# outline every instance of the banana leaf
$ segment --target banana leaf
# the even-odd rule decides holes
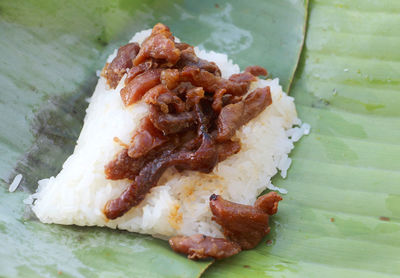
[[[244,252],[233,258],[214,264],[206,273],[205,277],[399,277],[400,273],[400,57],[400,1],[330,0],[311,0],[310,5],[306,42],[292,86],[291,95],[295,97],[297,109],[301,118],[312,125],[312,133],[300,141],[292,154],[293,163],[286,180],[274,179],[274,185],[286,188],[289,192],[281,205],[269,238],[254,251]]]
[[[147,236],[102,228],[47,225],[37,222],[22,201],[37,188],[37,180],[57,174],[66,158],[71,154],[80,131],[87,103],[85,99],[92,94],[97,78],[96,71],[101,69],[107,56],[117,47],[126,43],[135,32],[151,27],[160,21],[170,26],[176,35],[188,42],[206,49],[226,53],[242,67],[257,64],[268,67],[271,77],[279,77],[285,90],[289,89],[300,55],[304,37],[308,1],[293,0],[244,2],[240,1],[117,1],[85,1],[18,0],[14,1],[0,1],[0,131],[0,277],[53,277],[58,275],[68,277],[199,277],[212,261],[194,262],[172,252],[166,242]],[[23,174],[23,181],[18,192],[8,193],[8,185],[17,173]]]

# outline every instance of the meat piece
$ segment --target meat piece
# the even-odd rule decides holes
[[[214,93],[218,90],[222,88],[226,89],[226,92],[232,95],[236,96],[240,96],[246,93],[250,83],[241,82],[241,83],[231,81],[217,76],[205,70],[202,70],[196,67],[190,66],[186,66],[180,74],[181,81],[189,82],[193,85],[199,87],[203,87],[204,91]]]
[[[267,76],[268,74],[267,70],[264,68],[260,66],[249,66],[245,68],[245,72],[247,72],[253,75],[254,76]]]
[[[176,66],[178,69],[182,69],[187,66],[191,66],[196,67],[200,69],[205,70],[217,76],[221,76],[221,72],[219,68],[214,62],[210,62],[206,60],[200,58],[195,54],[194,49],[193,47],[189,45],[185,49],[181,49],[181,55],[180,60],[177,62]]]
[[[256,202],[254,203],[254,207],[265,212],[269,215],[273,215],[277,213],[278,208],[278,204],[282,199],[281,195],[280,197],[276,192],[271,192],[269,193],[261,196],[257,198]]]
[[[192,110],[195,106],[195,105],[200,103],[201,99],[205,98],[204,97],[204,91],[202,87],[195,87],[188,89],[186,95],[186,109],[188,110]]]
[[[222,142],[230,139],[240,127],[248,122],[262,112],[266,107],[272,103],[271,93],[269,86],[264,88],[259,88],[250,93],[245,99],[239,102],[234,104],[230,104],[222,108],[217,120],[218,133],[217,140],[218,142]]]
[[[133,158],[128,155],[128,150],[129,149],[125,148],[119,152],[113,160],[108,163],[105,167],[105,174],[107,179],[116,180],[123,179],[127,179],[134,180],[135,178],[146,164],[161,156],[163,153],[168,152],[175,149],[179,144],[179,138],[169,136],[168,141],[158,147],[151,150],[145,155],[141,156],[137,158]]]
[[[150,151],[160,146],[169,140],[168,138],[161,133],[152,123],[148,116],[142,119],[138,128],[135,132],[131,140],[128,151],[128,155],[133,158],[137,158],[141,157],[145,155]]]
[[[195,87],[190,83],[188,82],[182,82],[172,91],[174,92],[178,95],[184,95],[191,89]],[[199,88],[201,88],[200,86]]]
[[[230,81],[238,82],[239,83],[243,82],[245,83],[249,83],[257,80],[257,78],[253,75],[252,74],[247,72],[243,72],[243,73],[236,74],[232,74],[229,78]]]
[[[277,208],[279,201],[283,199],[275,192],[270,192],[258,202],[257,206],[251,206],[234,203],[223,199],[222,197],[214,194],[210,197],[210,207],[213,214],[213,220],[217,222],[223,229],[225,237],[232,241],[238,243],[243,250],[251,249],[255,247],[270,230],[268,224],[269,216],[268,212],[271,212],[271,208]]]
[[[162,71],[161,76],[161,80],[162,84],[166,86],[167,88],[171,90],[175,88],[179,85],[180,80],[179,79],[179,70],[177,69],[166,69]]]
[[[182,51],[183,50],[188,49],[186,48],[192,47],[192,46],[186,43],[175,43],[175,45],[178,49]]]
[[[137,182],[133,182],[133,183],[129,185],[127,189],[116,199],[108,201],[105,206],[103,212],[107,219],[115,219],[121,216],[130,210],[134,206],[138,205],[144,198],[146,194],[140,194],[140,189],[136,189],[138,188]]]
[[[226,159],[230,156],[239,152],[241,148],[240,142],[236,141],[232,141],[230,140],[222,143],[217,144],[218,162],[224,161]]]
[[[120,217],[131,208],[139,204],[144,198],[151,188],[157,185],[158,181],[168,167],[177,166],[181,169],[194,170],[206,173],[210,172],[216,164],[218,160],[218,156],[215,143],[207,132],[207,121],[206,117],[202,112],[200,105],[196,105],[196,112],[197,120],[200,125],[199,131],[202,136],[202,142],[200,146],[196,151],[190,152],[186,150],[177,151],[173,148],[165,148],[160,156],[153,159],[142,168],[139,174],[135,177],[135,181],[116,199],[108,201],[105,206],[104,211],[105,216],[109,219],[114,219]]]
[[[193,111],[187,112],[183,112],[175,114],[166,114],[160,111],[153,105],[150,108],[150,118],[154,126],[161,131],[165,135],[174,134],[179,132],[190,127],[195,124],[196,120],[196,116]]]
[[[245,122],[242,124],[246,124],[249,121],[257,116],[268,106],[272,104],[272,99],[270,89],[270,87],[268,86],[263,88],[258,88],[253,91],[244,99],[245,109],[243,116],[244,116]]]
[[[160,107],[162,112],[165,113],[170,113],[170,106],[174,108],[174,112],[177,113],[183,113],[185,110],[186,104],[177,96],[173,92],[169,91],[164,94],[160,95],[157,99],[157,100],[156,104]]]
[[[125,79],[125,85],[129,83],[131,81],[137,76],[150,69],[151,69],[153,64],[152,61],[146,61],[146,62],[141,64],[137,66],[132,66],[134,67],[130,68]]]
[[[139,45],[136,43],[130,43],[123,46],[118,49],[117,55],[110,64],[106,65],[103,76],[107,79],[107,82],[111,88],[116,88],[119,82],[125,73],[127,69],[132,67],[133,64],[132,61],[138,53],[140,49]]]
[[[202,136],[192,136],[194,137],[190,140],[187,140],[185,144],[184,143],[181,149],[182,150],[191,151],[195,150],[199,148],[202,142]],[[183,169],[179,169],[179,167],[176,167],[178,170],[183,171]]]
[[[104,73],[112,86],[116,86],[126,71],[125,86],[120,92],[121,98],[126,107],[142,99],[150,108],[149,114],[143,119],[132,137],[130,144],[126,145],[117,140],[124,148],[104,169],[107,179],[129,179],[133,182],[117,199],[108,201],[104,209],[105,215],[110,219],[117,218],[142,201],[151,188],[157,185],[159,179],[166,169],[173,167],[179,170],[190,170],[209,173],[218,162],[226,159],[240,150],[240,142],[231,140],[237,129],[258,115],[271,101],[269,87],[255,90],[246,97],[250,83],[256,80],[255,76],[267,74],[266,70],[258,66],[246,68],[245,72],[233,75],[228,79],[222,78],[220,70],[216,64],[197,57],[193,47],[184,43],[175,43],[175,39],[168,27],[162,24],[156,24],[150,36],[143,41],[141,49],[137,44],[129,44],[119,49],[118,54],[111,64],[105,67]],[[258,206],[271,212],[276,211],[276,207],[267,207],[261,200]]]
[[[160,84],[147,91],[143,98],[144,101],[148,104],[152,104],[159,107],[159,108],[164,114],[169,113],[172,107],[175,113],[180,113],[185,111],[186,104],[174,93],[166,88],[164,85]]]
[[[229,104],[234,104],[238,102],[242,101],[243,97],[244,96],[233,96],[229,94],[224,94],[222,98],[222,105],[225,106]]]
[[[114,219],[119,217],[126,213],[131,208],[139,204],[152,187],[156,186],[158,181],[167,168],[174,166],[178,166],[182,169],[190,170],[194,170],[207,173],[210,172],[217,162],[218,158],[215,145],[211,138],[206,134],[204,134],[202,143],[199,149],[194,152],[181,151],[177,152],[173,152],[173,150],[168,150],[163,153],[163,155],[153,160],[142,168],[139,174],[135,177],[135,181],[116,199],[107,202],[103,212],[108,219]]]
[[[120,92],[121,97],[124,104],[128,106],[140,100],[145,93],[150,89],[159,84],[160,84],[160,79],[161,69],[151,69],[137,76],[128,83]]]
[[[105,175],[107,179],[115,180],[124,179],[126,178],[132,180],[139,174],[140,170],[144,165],[146,163],[146,159],[143,157],[136,159],[133,158],[128,155],[128,149],[123,149],[116,157],[116,158],[108,163],[105,167]]]
[[[221,110],[223,105],[223,98],[226,93],[226,89],[222,88],[222,89],[217,90],[213,97],[213,101],[212,106],[213,110],[217,112],[218,114]]]
[[[169,91],[163,84],[159,84],[147,91],[143,97],[143,101],[148,104],[157,104],[157,100],[159,96],[168,92]]]
[[[169,243],[172,249],[176,252],[181,253],[187,255],[189,259],[205,259],[209,258],[220,259],[226,258],[234,255],[242,251],[239,245],[231,241],[227,240],[223,238],[216,238],[207,236],[200,234],[190,236],[176,236],[169,239]]]
[[[176,64],[180,57],[180,50],[175,47],[174,38],[168,27],[158,22],[153,28],[151,35],[142,43],[141,48],[138,54],[134,60],[133,59],[133,64],[137,66],[149,58],[165,60],[167,65],[171,66]]]

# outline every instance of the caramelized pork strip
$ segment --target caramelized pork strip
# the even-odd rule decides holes
[[[215,142],[207,132],[208,128],[208,121],[207,117],[202,111],[201,106],[197,103],[196,110],[197,120],[200,126],[198,130],[202,137],[202,142],[199,148],[195,151],[180,150],[176,151],[173,149],[164,151],[161,156],[157,157],[143,167],[135,178],[134,182],[116,199],[107,202],[104,209],[104,213],[108,219],[114,219],[121,216],[131,208],[139,204],[152,187],[156,186],[161,176],[169,167],[176,166],[183,170],[195,170],[200,172],[209,173],[218,162],[218,155]]]
[[[245,72],[247,72],[253,75],[254,76],[267,76],[268,74],[267,70],[264,68],[260,66],[254,65],[256,66],[249,66],[245,68]]]
[[[269,193],[261,196],[257,198],[256,202],[254,203],[254,207],[260,210],[265,212],[269,215],[273,215],[277,213],[278,209],[278,204],[282,199],[282,197],[275,192],[271,192]]]
[[[147,91],[145,94],[142,98],[145,103],[150,104],[157,104],[157,100],[159,96],[168,92],[169,91],[167,87],[165,85],[161,84],[159,84]]]
[[[171,90],[176,88],[179,85],[180,81],[180,77],[179,70],[177,69],[166,69],[162,71],[161,76],[161,83]]]
[[[268,223],[269,217],[268,212],[272,212],[269,208],[276,208],[279,201],[283,199],[275,192],[270,192],[258,202],[258,206],[251,206],[234,203],[223,199],[222,197],[214,194],[210,197],[210,207],[213,214],[213,220],[217,222],[222,228],[224,232],[224,236],[230,240],[236,242],[244,250],[251,249],[255,247],[270,230]]]
[[[153,28],[151,35],[142,43],[141,48],[139,52],[133,61],[133,64],[137,66],[142,63],[146,60],[150,58],[156,59],[165,60],[167,66],[172,66],[176,64],[180,57],[180,51],[175,45],[174,38],[168,27],[158,22]]]
[[[239,141],[233,141],[229,140],[222,143],[217,144],[218,162],[224,161],[226,159],[232,155],[237,153],[240,151],[241,147],[241,145]]]
[[[229,78],[229,80],[235,82],[240,83],[244,82],[245,83],[249,83],[257,80],[257,78],[255,76],[248,72],[241,72],[243,73],[236,74],[232,74]]]
[[[116,88],[119,82],[125,73],[127,69],[131,68],[133,64],[132,61],[138,53],[140,49],[139,45],[136,43],[130,43],[123,46],[118,49],[117,55],[110,64],[106,65],[104,70],[103,75],[107,80],[107,84],[112,88]]]
[[[226,93],[236,96],[240,96],[244,95],[247,91],[250,83],[244,82],[235,82],[215,75],[205,70],[199,69],[198,67],[190,66],[186,66],[180,73],[180,80],[185,82],[189,82],[193,85],[199,87],[203,87],[204,91],[214,93],[223,88],[226,89]]]
[[[184,130],[192,126],[196,123],[196,115],[194,111],[184,112],[173,114],[169,114],[164,113],[158,109],[153,105],[151,105],[150,110],[150,119],[155,127],[161,131],[165,135],[175,134]]]
[[[186,48],[192,47],[192,46],[186,43],[178,42],[176,42],[175,45],[178,49],[182,51],[183,50],[188,49]]]
[[[162,113],[170,113],[171,108],[176,113],[180,113],[185,111],[186,105],[175,93],[167,89],[166,85],[160,84],[147,91],[143,98],[144,101],[148,104],[152,104],[156,106],[160,109]]]
[[[153,61],[147,61],[137,66],[133,66],[128,70],[127,75],[124,81],[125,85],[126,85],[131,81],[137,76],[152,68],[153,63],[151,62]]]
[[[139,173],[141,169],[147,161],[145,157],[141,157],[137,159],[132,158],[128,154],[128,149],[124,149],[116,155],[116,158],[109,162],[105,167],[105,175],[107,179],[115,180],[124,179],[128,179],[133,180]]]
[[[212,106],[213,110],[217,112],[218,113],[220,112],[223,106],[223,98],[226,93],[226,89],[222,88],[223,89],[218,89],[215,93],[213,97],[213,101]]]
[[[186,110],[192,110],[195,106],[197,104],[204,98],[204,91],[202,87],[193,87],[189,89],[187,89],[186,94]]]
[[[189,259],[209,259],[207,258],[221,259],[229,257],[234,255],[240,252],[241,250],[240,246],[234,242],[227,240],[223,238],[216,238],[207,236],[200,234],[189,236],[176,236],[169,239],[169,243],[172,249],[176,252],[181,253],[187,255]]]
[[[237,74],[232,74],[229,78],[230,81],[238,82],[239,83],[243,82],[247,83],[252,82],[257,80],[256,76],[267,76],[268,74],[267,70],[265,68],[258,66],[250,66],[246,68],[244,72]]]
[[[107,202],[103,212],[108,219],[114,219],[119,217],[141,202],[152,187],[156,186],[158,181],[167,168],[174,166],[178,166],[180,169],[187,170],[194,170],[206,173],[210,172],[216,164],[218,160],[218,155],[216,151],[215,145],[211,138],[206,134],[204,134],[202,143],[199,149],[195,152],[181,151],[177,152],[169,151],[164,152],[162,156],[151,161],[142,168],[139,174],[135,177],[135,181],[116,199]]]
[[[162,24],[156,24],[151,34],[142,44],[141,48],[136,44],[129,44],[119,49],[118,54],[111,64],[107,65],[104,72],[115,86],[126,72],[125,86],[120,92],[123,103],[128,106],[142,99],[149,105],[149,112],[134,133],[129,146],[125,146],[105,168],[105,174],[108,179],[129,179],[133,182],[117,199],[109,201],[104,208],[105,215],[110,219],[117,218],[141,202],[152,187],[156,186],[160,177],[168,167],[175,167],[179,170],[192,170],[209,173],[218,162],[226,159],[240,150],[240,142],[231,140],[237,129],[255,117],[267,106],[271,103],[269,88],[257,89],[244,98],[252,81],[256,80],[256,75],[267,75],[266,70],[258,66],[249,67],[242,73],[232,75],[229,79],[222,78],[220,70],[216,64],[197,57],[192,46],[184,43],[175,43],[174,38],[168,27]],[[277,207],[268,208],[272,211]]]
[[[166,92],[166,93],[159,96],[155,104],[156,105],[160,108],[163,113],[171,113],[171,110],[173,110],[172,114],[173,113],[181,113],[185,112],[186,104],[175,94],[171,91]]]
[[[150,69],[132,79],[120,92],[121,98],[125,106],[128,106],[140,100],[145,93],[152,88],[160,83],[160,79],[161,69]]]
[[[140,123],[138,129],[134,133],[131,140],[128,150],[128,155],[133,158],[138,158],[145,155],[152,150],[160,146],[169,140],[169,138],[163,135],[162,132],[153,125],[149,117],[143,118]]]
[[[107,179],[113,180],[128,179],[133,181],[143,168],[147,164],[166,153],[176,149],[180,142],[179,138],[175,136],[169,136],[168,141],[161,145],[150,150],[146,154],[139,157],[135,158],[130,157],[128,153],[129,148],[125,148],[120,151],[113,160],[108,163],[105,167],[105,175]]]
[[[240,127],[248,122],[259,114],[268,106],[272,103],[271,93],[269,87],[265,87],[263,88],[259,88],[250,93],[245,99],[241,101],[234,104],[230,104],[223,107],[218,117],[217,122],[218,132],[217,141],[222,142],[230,139]]]
[[[205,70],[217,76],[221,76],[221,72],[219,68],[214,62],[210,62],[206,60],[200,58],[196,55],[193,47],[189,45],[189,46],[182,50],[181,49],[181,54],[180,59],[177,63],[176,66],[178,69],[182,69],[187,66],[191,66],[196,67],[202,70]]]

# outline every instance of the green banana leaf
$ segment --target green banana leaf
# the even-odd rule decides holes
[[[292,154],[293,163],[286,180],[274,179],[275,185],[286,188],[289,192],[279,208],[279,214],[275,217],[269,244],[262,245],[251,252],[244,252],[233,258],[214,264],[206,273],[205,277],[390,277],[400,276],[400,55],[400,1],[330,0],[315,0],[310,2],[307,36],[300,63],[292,85],[291,95],[295,97],[297,109],[301,118],[312,125],[312,133],[300,141]]]
[[[206,269],[210,262],[191,262],[169,251],[167,243],[145,236],[108,229],[46,225],[33,221],[21,202],[36,186],[35,180],[57,173],[64,159],[71,153],[84,113],[84,98],[90,95],[96,81],[95,70],[100,69],[110,51],[125,41],[135,32],[160,21],[168,23],[179,37],[209,49],[226,52],[242,66],[260,64],[267,67],[273,76],[279,76],[286,89],[291,85],[300,117],[312,125],[312,133],[297,143],[292,155],[293,163],[287,179],[276,178],[273,184],[288,189],[278,213],[272,220],[272,231],[258,248],[213,264],[202,274],[206,277],[391,277],[400,275],[400,111],[397,107],[400,103],[400,2],[395,0],[315,0],[310,2],[306,43],[293,82],[292,77],[301,48],[307,4],[302,1],[161,1],[93,1],[82,4],[77,1],[60,2],[44,0],[0,2],[0,79],[1,97],[0,176],[4,185],[0,189],[0,276],[11,277],[78,276],[145,277],[197,277]],[[25,192],[7,193],[7,185],[16,173],[23,173]]]
[[[56,276],[77,277],[199,277],[213,261],[193,262],[171,251],[167,243],[147,236],[102,228],[47,225],[38,222],[21,201],[37,188],[37,180],[57,174],[66,158],[72,153],[75,142],[79,134],[87,104],[85,99],[91,95],[97,80],[96,71],[102,68],[108,55],[117,47],[126,43],[135,32],[151,27],[159,21],[168,24],[177,36],[192,44],[211,50],[228,53],[231,58],[242,66],[259,64],[268,68],[272,77],[279,77],[285,89],[289,88],[298,62],[303,44],[308,2],[299,0],[265,1],[242,2],[238,1],[125,1],[84,1],[18,0],[14,1],[0,1],[0,119],[0,277],[52,277]],[[8,194],[8,185],[17,173],[23,173],[22,190]]]

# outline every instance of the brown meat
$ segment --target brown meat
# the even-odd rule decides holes
[[[110,64],[106,65],[103,75],[107,80],[107,82],[111,88],[116,88],[119,82],[123,76],[126,72],[126,70],[132,67],[132,61],[138,53],[140,49],[139,45],[136,43],[130,43],[123,46],[118,49],[117,55]]]
[[[267,76],[268,74],[267,70],[264,68],[260,66],[249,66],[245,68],[245,72],[247,72],[253,75],[254,76]]]
[[[170,150],[165,151],[160,157],[156,158],[142,168],[139,174],[135,177],[135,181],[116,199],[107,202],[103,212],[108,219],[114,219],[119,217],[126,213],[131,208],[139,204],[152,187],[156,186],[158,181],[167,168],[174,166],[178,166],[182,169],[190,170],[194,170],[207,173],[211,171],[216,164],[218,159],[215,145],[211,138],[207,134],[203,134],[203,140],[199,149],[194,152],[181,151],[177,152]]]
[[[150,119],[155,127],[161,131],[165,135],[174,134],[182,131],[194,125],[196,121],[196,115],[194,111],[184,112],[173,114],[167,114],[160,111],[153,105],[150,108]]]
[[[215,75],[205,70],[202,70],[196,67],[191,66],[187,66],[181,71],[180,76],[180,80],[185,82],[189,82],[193,85],[199,87],[203,87],[204,91],[214,93],[223,88],[230,94],[235,96],[239,96],[244,95],[247,91],[250,84],[243,82],[240,83],[228,80]]]
[[[162,71],[161,76],[161,83],[171,90],[175,88],[179,85],[180,81],[179,78],[180,78],[178,69],[166,69]]]
[[[187,255],[189,259],[205,259],[209,258],[220,259],[226,258],[234,255],[242,251],[239,245],[231,241],[227,240],[223,238],[216,238],[198,234],[190,236],[176,236],[169,239],[169,243],[172,249],[176,252],[181,253]]]
[[[135,132],[131,140],[128,151],[128,155],[133,158],[137,158],[141,157],[145,155],[152,150],[160,146],[169,140],[169,138],[163,135],[152,123],[148,116],[141,120],[140,124],[138,128]]]
[[[158,147],[148,151],[146,155],[141,156],[137,158],[133,158],[128,155],[128,150],[129,149],[125,148],[119,152],[113,160],[108,163],[105,167],[105,174],[107,179],[116,180],[123,179],[127,179],[134,180],[146,164],[161,156],[166,152],[169,152],[175,149],[179,144],[179,138],[169,136],[168,141]]]
[[[131,81],[137,76],[152,68],[153,63],[151,62],[153,61],[148,61],[146,62],[141,64],[137,66],[132,66],[134,67],[130,68],[125,79],[125,85],[129,83]]]
[[[202,142],[199,148],[195,151],[189,152],[185,149],[178,151],[174,150],[177,144],[170,144],[171,148],[167,146],[162,150],[161,155],[155,157],[141,169],[139,173],[135,178],[134,182],[116,199],[108,201],[105,206],[104,211],[105,216],[109,219],[114,219],[121,216],[131,208],[139,204],[144,198],[151,188],[157,185],[159,179],[168,167],[177,166],[183,170],[194,170],[206,173],[210,172],[216,164],[218,160],[218,156],[215,143],[207,133],[207,128],[206,124],[207,120],[201,109],[200,105],[196,105],[196,110],[197,120],[201,126],[199,129],[202,137]]]
[[[161,69],[151,69],[137,76],[128,83],[120,92],[121,97],[123,102],[126,107],[140,100],[145,93],[152,88],[160,83],[160,79]]]
[[[243,116],[244,116],[245,121],[244,125],[246,123],[257,116],[268,106],[272,104],[272,99],[270,89],[270,87],[269,86],[262,88],[258,88],[253,91],[244,99],[245,109]]]
[[[253,75],[252,74],[247,72],[243,72],[243,73],[236,74],[232,74],[229,78],[230,81],[241,83],[243,82],[245,83],[249,83],[257,80],[257,78]]]
[[[223,106],[223,98],[226,93],[226,89],[223,88],[216,91],[213,97],[213,101],[212,106],[213,110],[217,112],[218,113],[220,112]]]
[[[239,152],[241,148],[241,146],[240,142],[236,141],[232,141],[230,140],[222,143],[217,144],[218,160],[218,162],[224,161],[226,159],[230,156]]]
[[[177,95],[181,96],[186,94],[190,89],[195,88],[191,83],[187,82],[180,82],[178,86],[174,89],[173,90]],[[197,87],[200,88],[202,87]]]
[[[251,93],[243,100],[239,102],[234,104],[230,104],[222,108],[217,120],[218,133],[217,140],[218,142],[222,142],[230,139],[240,127],[248,122],[262,112],[266,107],[272,103],[271,93],[269,86],[264,88],[259,88],[255,90]]]
[[[161,84],[160,84],[147,91],[143,98],[144,101],[148,104],[152,104],[158,107],[164,113],[170,113],[170,107],[173,108],[173,112],[180,113],[185,111],[186,105],[175,93],[167,89],[167,87]]]
[[[192,47],[192,46],[186,43],[175,43],[175,45],[178,49],[182,51],[183,50],[188,49],[186,48]]]
[[[164,94],[160,95],[157,99],[156,105],[158,105],[163,113],[171,113],[171,111],[170,107],[174,109],[172,109],[172,113],[182,113],[185,111],[186,105],[178,96],[171,91],[169,91]]]
[[[282,197],[275,192],[271,192],[269,193],[261,196],[257,198],[256,202],[254,203],[254,207],[265,212],[269,215],[273,215],[277,213],[278,208],[278,204],[282,199]]]
[[[116,157],[116,158],[108,163],[105,167],[105,175],[107,179],[116,180],[123,179],[128,178],[126,179],[134,180],[134,179],[146,162],[146,158],[142,157],[138,159],[131,158],[128,154],[128,149],[123,149]]]
[[[251,249],[258,245],[264,236],[269,233],[270,229],[268,225],[269,216],[268,212],[274,212],[270,209],[275,207],[275,213],[279,201],[283,199],[275,192],[271,192],[266,195],[261,197],[262,199],[258,202],[257,206],[251,206],[234,203],[223,199],[222,197],[214,194],[210,197],[210,207],[213,214],[213,220],[217,222],[223,229],[225,237],[232,241],[238,243],[243,250]]]
[[[146,60],[150,58],[164,60],[166,61],[166,65],[172,66],[179,60],[180,56],[180,50],[175,47],[174,38],[168,27],[158,22],[153,28],[151,35],[142,43],[141,48],[138,54],[134,60],[133,59],[133,64],[137,66],[142,63]]]
[[[174,167],[179,170],[191,170],[209,173],[217,163],[240,151],[240,141],[230,141],[236,130],[256,116],[271,103],[269,88],[258,89],[245,97],[251,82],[256,80],[256,75],[267,75],[266,70],[258,66],[249,67],[242,73],[233,75],[228,79],[222,78],[220,70],[216,64],[197,57],[192,46],[184,43],[175,43],[175,39],[168,27],[162,24],[156,24],[150,36],[143,41],[141,49],[137,44],[129,44],[120,48],[116,57],[111,64],[106,66],[104,72],[111,86],[116,86],[126,71],[125,86],[120,92],[123,103],[128,106],[142,99],[150,106],[149,113],[134,132],[130,144],[126,145],[117,140],[124,148],[111,162],[104,167],[107,179],[129,179],[133,182],[117,199],[109,201],[104,208],[104,213],[110,220],[122,215],[132,207],[140,203],[152,187],[157,185],[159,179],[168,167]],[[276,210],[276,207],[268,207],[269,211]]]
[[[180,60],[177,62],[176,66],[178,69],[182,69],[187,66],[191,66],[196,67],[202,70],[205,70],[217,76],[221,76],[221,72],[219,68],[214,62],[210,62],[206,60],[200,58],[196,55],[192,46],[189,46],[184,49],[182,49],[181,54]]]
[[[195,106],[195,105],[200,103],[201,99],[205,98],[204,97],[204,91],[202,87],[194,87],[189,89],[188,89],[186,93],[186,110],[192,110]]]
[[[147,91],[143,97],[143,101],[148,104],[157,104],[157,100],[159,96],[168,92],[169,91],[166,86],[162,85],[164,84],[159,84]]]

